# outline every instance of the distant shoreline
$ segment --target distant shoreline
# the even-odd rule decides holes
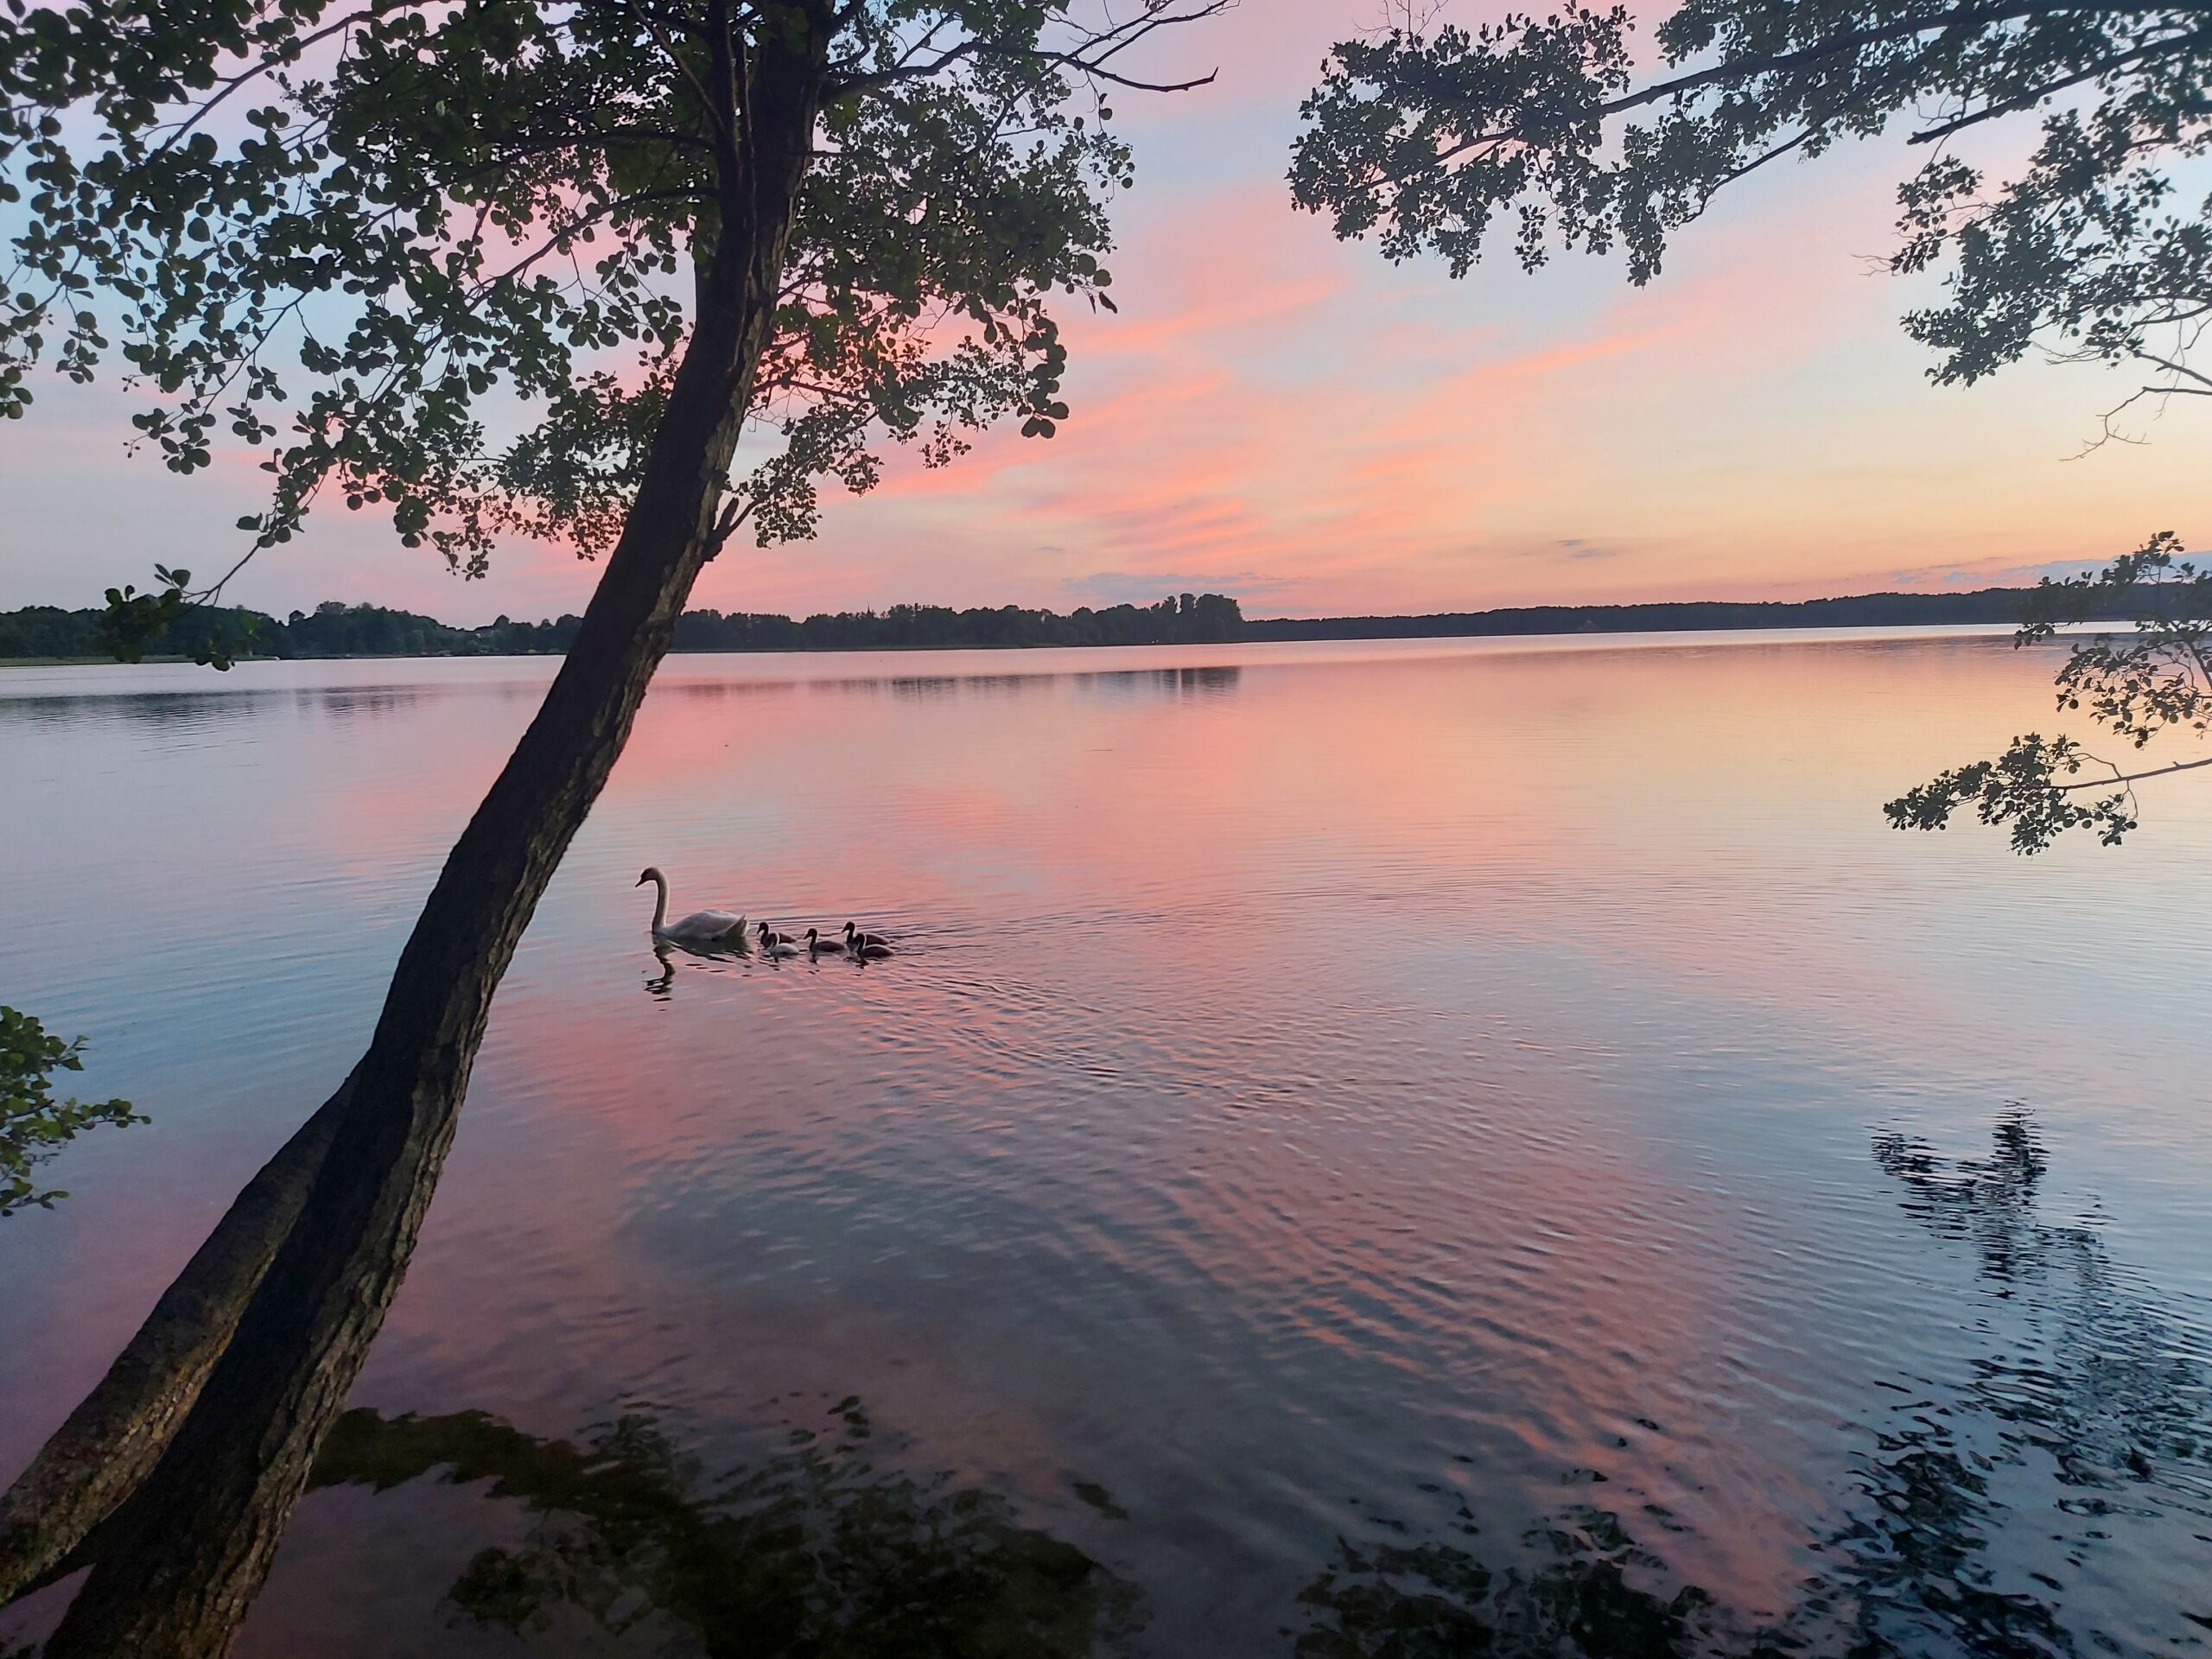
[[[805,618],[691,611],[677,622],[671,655],[1106,648],[1117,645],[1555,637],[1636,633],[1692,634],[1730,631],[2017,625],[2034,588],[1993,588],[1955,594],[1885,593],[1798,601],[1670,601],[1641,604],[1530,607],[1411,615],[1243,619],[1234,600],[1208,594],[1197,612],[1170,599],[1160,607],[1058,614],[1011,607],[963,611],[922,606]],[[561,656],[579,618],[454,628],[432,619],[375,607],[327,605],[284,623],[243,612],[209,613],[211,626],[251,618],[257,639],[276,649],[237,649],[238,660],[402,660],[474,657]],[[0,644],[16,644],[0,667],[95,666],[113,660],[90,651],[101,613],[33,607],[0,614]],[[2131,595],[2113,592],[2095,620],[2122,620]],[[194,659],[172,649],[143,660],[172,663]]]
[[[2015,626],[2021,620],[2034,588],[1993,588],[1957,593],[1885,593],[1795,601],[1666,601],[1637,604],[1526,607],[1414,615],[1249,620],[1243,633],[1245,639],[1293,640],[1567,636],[1622,632],[1696,632],[1737,630],[1991,625]],[[2115,594],[2110,615],[2114,620],[2126,614],[2125,594]]]
[[[2004,637],[1988,630],[2012,630],[2013,622],[1986,623],[1762,624],[1635,629],[1628,628],[1498,632],[1484,633],[1345,634],[1317,638],[1281,639],[1249,634],[1241,639],[1214,643],[1229,645],[1345,643],[1432,643],[1478,639],[1575,640],[1642,634],[1693,639],[1704,634],[1802,632],[1842,633],[1927,628],[1981,629],[1981,637]],[[744,650],[717,648],[671,649],[667,658],[739,656],[927,655],[955,652],[1014,655],[1050,650],[1204,649],[1200,646],[1120,645],[1090,647],[1061,645],[954,645],[882,646],[810,646]],[[557,660],[561,652],[539,651],[500,652],[422,652],[324,653],[282,657],[240,653],[238,663]],[[194,658],[177,654],[146,655],[135,665],[110,657],[87,656],[0,658],[0,670],[192,664]]]

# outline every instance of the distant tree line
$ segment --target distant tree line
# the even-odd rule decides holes
[[[899,605],[883,611],[812,615],[799,622],[784,616],[695,611],[683,613],[677,625],[673,649],[679,651],[766,651],[1038,647],[1223,643],[1243,639],[1247,625],[1236,599],[1217,594],[1184,594],[1145,607],[1124,604],[1101,610],[1082,607],[1068,614],[1011,607],[957,610],[944,607]]]
[[[1242,635],[1247,640],[1294,640],[1568,634],[1587,632],[1661,632],[1767,628],[2018,624],[2037,589],[1992,588],[1954,594],[1887,593],[1800,601],[1694,601],[1620,605],[1535,607],[1424,615],[1251,620]],[[2116,593],[2101,596],[2092,620],[2118,620],[2131,615],[2128,595]]]
[[[784,615],[689,611],[678,620],[673,648],[683,652],[1070,646],[1223,643],[1243,638],[1245,624],[1236,599],[1186,593],[1145,607],[1125,604],[1066,614],[1013,607],[967,609],[901,604],[886,610],[812,615],[800,621]],[[561,654],[568,649],[582,620],[574,613],[532,623],[501,617],[479,628],[455,627],[405,611],[332,601],[282,620],[243,608],[208,607],[184,612],[143,646],[148,654],[189,656],[216,637],[243,645],[242,655],[278,658]],[[101,658],[108,655],[105,610],[29,607],[0,615],[0,659]]]
[[[1993,588],[1952,594],[1889,593],[1802,601],[1709,601],[1526,607],[1417,615],[1245,620],[1236,600],[1217,594],[1173,596],[1147,607],[1125,605],[1063,613],[1013,607],[965,609],[913,605],[793,619],[784,615],[691,610],[678,620],[672,648],[679,652],[774,652],[1202,644],[1237,641],[1501,636],[1764,628],[2017,624],[2036,589]],[[413,613],[332,601],[282,620],[245,609],[209,608],[184,612],[148,650],[154,655],[189,655],[218,633],[245,638],[247,655],[276,658],[563,654],[581,622],[574,613],[531,623],[501,617],[479,628],[454,627]],[[31,607],[0,615],[0,659],[103,658],[105,611]],[[2088,620],[2120,620],[2131,615],[2135,596],[2115,588],[2096,594]]]

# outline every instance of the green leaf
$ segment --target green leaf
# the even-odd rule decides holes
[[[120,1126],[147,1121],[120,1098],[96,1103],[54,1098],[51,1077],[56,1071],[81,1071],[83,1039],[64,1041],[48,1032],[38,1019],[11,1007],[0,1005],[0,1218],[32,1205],[48,1207],[67,1192],[39,1187],[32,1179],[33,1171],[86,1130],[104,1125]]]

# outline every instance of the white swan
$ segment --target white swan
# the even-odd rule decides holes
[[[669,882],[658,867],[649,867],[643,871],[636,885],[653,884],[658,891],[651,931],[655,937],[685,945],[743,949],[747,923],[745,917],[720,910],[702,910],[670,923],[667,918]]]

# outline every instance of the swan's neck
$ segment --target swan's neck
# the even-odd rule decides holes
[[[664,876],[656,873],[653,878],[656,893],[656,903],[651,930],[657,934],[661,932],[665,923],[668,904],[668,885]]]

